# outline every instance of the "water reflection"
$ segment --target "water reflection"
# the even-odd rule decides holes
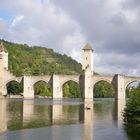
[[[6,131],[7,129],[7,122],[6,117],[7,119],[6,115],[7,117],[6,110],[6,100],[0,100],[0,132]]]
[[[123,122],[123,111],[125,107],[126,101],[124,100],[115,100],[115,116],[114,116],[117,121],[118,127],[121,127]]]
[[[0,125],[1,128],[0,131],[11,130],[16,130],[24,128],[33,128],[51,125],[66,124],[72,124],[79,123],[83,122],[83,119],[81,110],[84,110],[82,101],[77,104],[75,104],[68,102],[71,104],[64,104],[59,102],[43,100],[39,100],[42,102],[38,102],[37,100],[20,100],[14,99],[16,100],[10,99],[12,100],[0,100],[0,121],[2,125]],[[49,105],[48,103],[49,101]]]
[[[93,138],[93,102],[86,102],[85,100],[84,107],[83,111],[84,109],[83,113],[84,121],[83,129],[84,129],[83,135],[82,139],[83,137],[83,140],[92,140]]]
[[[95,102],[87,101],[84,102],[80,100],[51,100],[42,99],[32,100],[12,99],[6,100],[2,99],[0,102],[0,130],[1,132],[9,130],[16,130],[28,128],[33,128],[49,126],[50,127],[39,129],[34,129],[31,133],[35,132],[35,137],[31,138],[35,140],[40,134],[44,135],[44,140],[46,137],[46,135],[49,135],[49,140],[61,139],[62,140],[67,136],[67,140],[71,139],[80,140],[91,140],[96,139],[100,140],[105,139],[109,140],[109,137],[114,138],[114,135],[118,135],[125,140],[127,138],[122,130],[118,129],[122,124],[122,111],[124,107],[125,103],[124,101],[120,100],[117,102],[113,102],[115,101],[111,99],[101,100],[102,99],[93,101]],[[21,132],[17,138],[22,140]],[[118,125],[114,125],[114,121],[116,121]],[[107,138],[103,137],[107,134]],[[29,139],[26,137],[24,136],[24,139]],[[72,123],[74,125],[68,125]],[[40,133],[36,133],[37,130]],[[18,140],[14,138],[13,138],[13,140]],[[0,139],[2,139],[0,135]]]

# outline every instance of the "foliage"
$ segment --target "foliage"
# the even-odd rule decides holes
[[[81,96],[80,89],[79,85],[75,82],[74,81],[70,81],[66,83],[63,85],[63,95],[64,97],[75,98],[80,98]]]
[[[132,89],[131,92],[130,98],[129,98],[127,103],[126,106],[125,110],[124,111],[124,115],[123,113],[124,117],[124,121],[127,123],[137,124],[139,123],[140,125],[140,83],[137,87]]]
[[[12,81],[8,83],[7,87],[7,91],[9,95],[14,94],[12,95],[17,95],[23,92],[23,89],[21,84],[16,81]]]
[[[130,86],[126,88],[126,97],[128,98],[134,93],[139,91],[140,89],[140,83],[136,86]]]
[[[140,84],[136,87],[134,87],[129,90],[130,98],[129,98],[125,108],[124,111],[123,115],[125,124],[125,129],[128,135],[131,139],[139,140],[139,135],[138,135],[140,132]]]
[[[45,75],[54,73],[57,74],[77,74],[82,73],[82,68],[81,64],[74,60],[70,57],[64,54],[65,55],[62,55],[53,51],[52,49],[45,48],[37,46],[30,47],[26,44],[19,44],[8,42],[9,41],[0,40],[1,41],[3,41],[4,45],[8,51],[9,55],[9,68],[10,72],[17,76],[28,75]]]
[[[50,85],[43,81],[38,81],[40,82],[37,82],[34,86],[35,95],[46,96],[50,96],[48,97],[52,96],[52,91]]]
[[[105,98],[110,97],[114,97],[114,90],[112,86],[112,85],[105,81],[101,81],[95,85],[94,88],[94,97],[99,98]]]

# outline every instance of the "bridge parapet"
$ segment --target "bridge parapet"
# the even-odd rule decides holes
[[[105,76],[99,75],[95,75],[93,76],[92,77],[92,84],[94,85],[100,81],[105,81],[109,83],[112,83],[114,76]]]

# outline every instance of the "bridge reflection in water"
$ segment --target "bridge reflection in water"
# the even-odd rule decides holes
[[[78,130],[82,132],[82,137],[81,139],[85,140],[89,140],[93,139],[94,125],[94,118],[96,115],[94,117],[94,106],[93,102],[88,101],[82,102],[84,101],[75,102],[59,100],[47,100],[47,101],[42,99],[32,100],[16,100],[12,99],[8,100],[2,99],[0,101],[0,130],[1,132],[9,130],[15,130],[27,128],[33,128],[49,126],[55,125],[74,124],[81,124],[82,129]],[[124,103],[120,100],[116,102],[117,104],[115,105],[116,109],[115,119],[117,119],[118,124],[122,122],[122,117],[121,113],[124,107]],[[55,139],[59,137],[59,135],[53,133],[57,133],[52,131],[52,136]]]

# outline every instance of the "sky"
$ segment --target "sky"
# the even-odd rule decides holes
[[[8,0],[0,0],[0,38],[13,42],[20,43],[25,43],[29,45],[39,45],[44,47],[51,48],[60,53],[68,55],[80,62],[81,62],[81,49],[87,44],[85,43],[90,43],[94,51],[94,70],[100,74],[111,75],[116,74],[120,74],[134,76],[140,76],[140,0],[73,0]]]

